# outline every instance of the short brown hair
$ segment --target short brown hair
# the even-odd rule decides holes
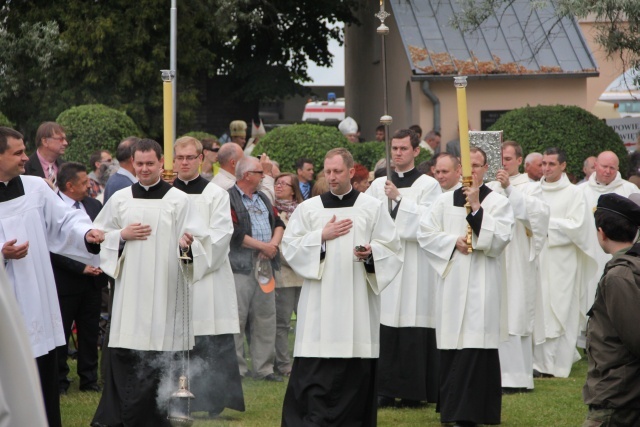
[[[523,156],[523,150],[521,146],[521,145],[514,141],[509,140],[511,141],[507,141],[503,142],[502,146],[502,150],[503,150],[507,147],[511,147],[515,150],[516,158],[522,158]]]
[[[0,126],[0,154],[4,153],[8,147],[8,138],[12,138],[20,140],[23,140],[23,135],[17,131],[11,128],[7,127]]]
[[[483,166],[487,164],[487,156],[485,152],[485,151],[478,147],[472,146],[470,148],[470,153],[474,153],[479,152],[482,154],[484,162]]]
[[[330,150],[327,152],[324,158],[325,160],[332,157],[337,156],[341,156],[345,164],[350,170],[354,165],[354,160],[352,155],[347,149],[342,147],[338,147]]]
[[[176,148],[180,147],[181,148],[186,146],[191,145],[195,146],[198,155],[202,154],[203,146],[201,142],[197,139],[193,137],[189,136],[184,136],[179,138],[175,141],[174,148],[174,154]]]
[[[36,149],[42,145],[42,139],[53,137],[57,133],[65,133],[64,128],[59,124],[55,122],[49,121],[51,122],[43,122],[38,128],[36,134]]]

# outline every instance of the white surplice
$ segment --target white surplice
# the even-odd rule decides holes
[[[194,332],[196,336],[214,335],[239,333],[239,323],[236,291],[228,254],[230,240],[233,233],[233,225],[230,213],[229,196],[228,192],[215,185],[206,185],[202,194],[188,194],[193,206],[200,217],[203,223],[207,224],[212,246],[212,264],[211,271],[193,285],[193,318]]]
[[[488,184],[492,190],[504,195],[509,199],[516,220],[511,241],[505,250],[509,341],[501,343],[499,347],[503,387],[524,388],[533,388],[532,363],[532,335],[539,342],[544,341],[544,326],[540,280],[538,274],[538,256],[546,239],[548,228],[550,211],[549,207],[542,199],[542,193],[539,185],[530,181],[525,173],[510,177],[510,186],[505,189],[496,180]]]
[[[4,268],[0,267],[0,360],[2,367],[0,371],[0,427],[25,426],[47,426],[47,421],[37,367],[33,358],[31,344],[17,303],[14,297],[14,289],[5,273]],[[0,262],[4,261],[0,254]]]
[[[185,326],[183,322],[183,298],[186,293],[183,279],[178,278],[180,274],[178,241],[186,231],[195,237],[191,246],[193,264],[184,269],[190,283],[200,280],[211,267],[211,243],[207,228],[199,219],[189,201],[188,195],[173,187],[160,199],[133,198],[132,186],[117,192],[111,197],[94,222],[94,226],[105,231],[105,240],[101,247],[101,269],[116,280],[115,287],[109,346],[144,351],[177,351],[194,345],[194,330],[191,318]],[[151,226],[151,235],[145,240],[128,240],[119,257],[120,231],[133,222]]]
[[[505,303],[503,299],[504,261],[503,252],[510,240],[514,221],[513,212],[507,198],[491,191],[481,203],[483,214],[480,235],[472,234],[472,254],[462,254],[455,247],[458,238],[467,234],[466,208],[454,206],[454,191],[441,194],[429,211],[421,218],[418,241],[427,254],[429,262],[439,275],[437,301],[436,334],[439,349],[450,350],[470,348],[497,349],[502,336],[506,338],[506,320],[503,316]]]
[[[623,179],[618,171],[615,179],[606,186],[597,182],[595,173],[590,175],[589,180],[577,186],[584,192],[586,199],[588,208],[593,212],[597,204],[599,197],[604,194],[614,193],[628,198],[630,194],[640,193],[640,189],[634,184]],[[598,269],[589,282],[586,305],[586,312],[590,309],[593,304],[598,283],[603,272],[605,264],[613,257],[609,254],[605,253],[596,240],[595,249],[595,254],[598,265]]]
[[[595,259],[596,232],[592,214],[587,205],[583,191],[571,183],[565,173],[558,181],[549,183],[543,177],[539,183],[541,187],[543,200],[550,206],[550,218],[548,236],[540,255],[540,268],[546,341],[534,347],[534,368],[543,373],[551,374],[557,377],[568,377],[572,364],[580,358],[575,348],[579,331],[583,328],[586,318],[586,295],[588,282],[595,273],[597,265]]]
[[[410,187],[398,188],[402,198],[395,220],[396,227],[404,252],[404,261],[401,272],[381,294],[381,324],[392,327],[420,327],[435,328],[436,292],[437,275],[428,263],[425,252],[421,249],[417,241],[417,234],[421,217],[435,201],[442,191],[437,181],[429,176],[421,175]],[[387,177],[380,177],[372,183],[366,193],[386,203],[388,199],[384,192],[384,187]]]
[[[50,260],[49,251],[75,259],[88,265],[95,259],[87,252],[84,236],[93,226],[85,213],[67,206],[45,182],[42,178],[30,176],[20,176],[26,195],[0,203],[0,242],[6,242],[17,238],[17,245],[29,241],[29,250],[24,258],[16,260],[8,260],[6,271],[13,288],[29,337],[34,358],[44,355],[56,347],[66,345],[56,287]]]
[[[298,206],[289,220],[282,243],[283,255],[294,271],[304,279],[299,302],[294,357],[342,358],[377,358],[379,354],[380,302],[379,294],[399,273],[403,259],[402,250],[393,221],[382,202],[365,194],[359,194],[354,206],[341,208],[324,208],[320,196],[309,199]],[[325,260],[321,261],[322,229],[334,215],[340,220],[348,218],[354,222],[348,234],[326,242]],[[376,273],[367,275],[363,263],[355,261],[353,250],[356,245],[371,244]]]

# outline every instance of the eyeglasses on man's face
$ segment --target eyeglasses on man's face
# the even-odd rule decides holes
[[[66,135],[62,136],[55,136],[47,137],[47,139],[52,139],[60,142],[64,141],[68,141]]]
[[[247,173],[252,173],[257,174],[264,175],[264,171],[247,171]]]
[[[191,162],[197,159],[200,156],[196,156],[190,155],[188,156],[176,156],[175,159],[176,161],[181,162],[187,160],[185,161]]]

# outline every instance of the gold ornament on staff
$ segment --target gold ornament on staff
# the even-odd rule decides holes
[[[173,84],[175,73],[171,70],[161,70],[163,83],[163,115],[164,137],[164,164],[163,179],[168,180],[172,180],[175,175],[173,171],[173,160],[174,138],[173,116],[174,112],[173,97]]]
[[[461,160],[462,170],[462,187],[470,187],[473,181],[470,154],[467,107],[466,96],[467,76],[456,76],[454,79],[454,85],[456,88],[457,96],[458,118]],[[466,241],[468,248],[468,253],[472,253],[472,231],[471,226],[467,223],[467,232]],[[467,199],[465,206],[468,215],[471,213],[471,206]]]
[[[386,165],[387,179],[391,180],[391,152],[389,131],[389,127],[393,121],[392,117],[388,114],[387,85],[386,64],[385,36],[389,33],[389,27],[384,24],[385,19],[389,17],[389,13],[385,11],[384,0],[380,0],[380,11],[374,15],[382,22],[376,31],[381,37],[381,43],[382,55],[381,59],[383,82],[383,95],[384,115],[380,118],[380,122],[385,128],[385,151]],[[388,199],[388,208],[390,213],[392,210],[392,201]]]

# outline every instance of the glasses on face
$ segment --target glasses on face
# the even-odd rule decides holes
[[[220,148],[213,148],[209,149],[209,151],[216,152],[218,152]]]
[[[292,184],[281,181],[279,181],[275,183],[274,186],[286,186],[293,187],[293,185]]]
[[[112,163],[112,159],[110,157],[109,159],[101,160],[101,163]]]
[[[49,139],[51,139],[56,140],[60,142],[64,141],[68,141],[66,135],[65,136],[53,137],[54,136],[46,138]]]
[[[246,171],[249,173],[253,173],[257,174],[264,175],[264,171]]]
[[[474,170],[475,169],[483,168],[486,164],[480,165],[476,164],[472,164],[471,166]]]
[[[185,160],[186,160],[189,162],[191,162],[197,159],[200,156],[195,156],[192,155],[188,156],[176,156],[175,159],[176,161],[181,162]]]

